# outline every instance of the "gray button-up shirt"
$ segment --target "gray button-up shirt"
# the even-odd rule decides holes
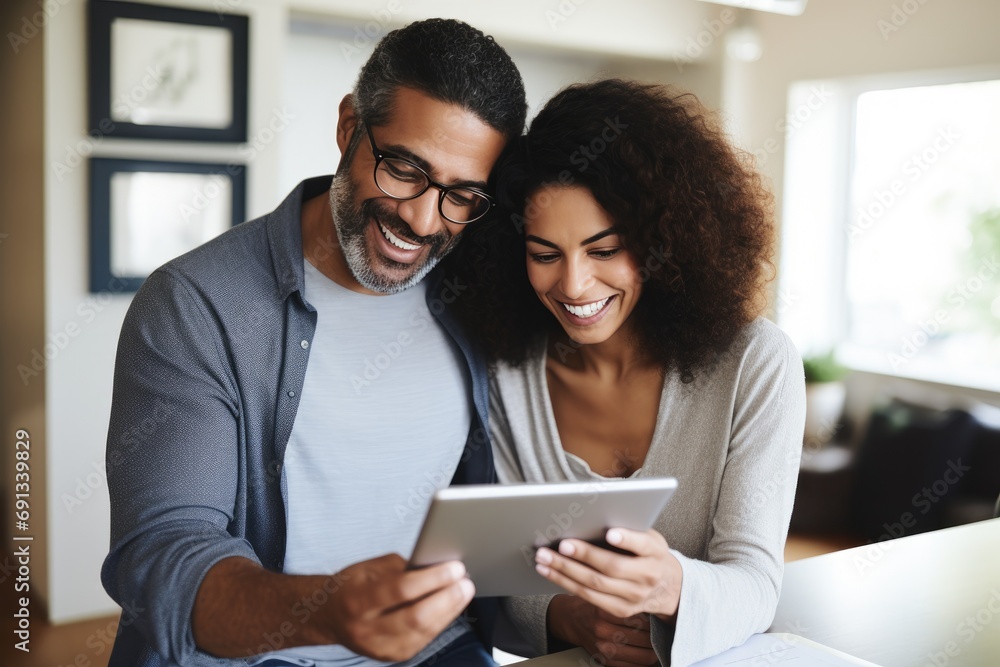
[[[195,595],[206,572],[220,559],[240,555],[278,573],[282,570],[286,535],[284,495],[280,485],[282,460],[296,414],[317,316],[305,300],[300,216],[302,201],[329,190],[330,175],[303,181],[274,212],[238,226],[153,272],[136,294],[126,316],[119,341],[106,459],[111,505],[111,547],[101,572],[103,587],[124,609],[110,666],[237,665],[246,661],[217,659],[196,648],[190,622]],[[468,362],[475,410],[467,444],[452,483],[492,483],[496,477],[486,432],[488,389],[485,365],[448,311],[465,286],[435,271],[429,275],[428,306],[444,330],[453,337]],[[478,601],[472,615],[479,617],[479,635],[487,638],[495,608],[489,601]]]

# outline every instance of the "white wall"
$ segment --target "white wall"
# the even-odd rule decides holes
[[[361,66],[372,50],[371,45],[357,53],[344,54],[341,49],[353,36],[349,27],[340,22],[296,20],[288,37],[284,56],[281,104],[294,119],[282,137],[279,150],[279,192],[289,192],[300,181],[311,176],[335,173],[341,153],[334,139],[340,101],[351,89]]]
[[[348,19],[362,30],[370,30],[378,37],[386,24],[399,25],[418,19],[440,16],[463,20],[494,36],[504,46],[540,46],[580,53],[666,60],[682,55],[687,47],[687,41],[716,10],[710,5],[692,0],[507,0],[501,2],[471,2],[467,0],[380,0],[376,3],[365,0],[275,0],[294,7],[297,12],[312,12],[322,16],[336,16]]]
[[[298,177],[333,170],[337,157],[330,151],[335,115],[306,113],[305,107],[285,130],[273,131],[284,104],[305,105],[303,99],[282,94],[293,81],[285,69],[287,28],[292,12],[339,18],[355,36],[369,29],[376,39],[391,28],[417,18],[440,15],[465,19],[509,45],[523,69],[533,107],[568,81],[591,78],[608,55],[662,58],[681,51],[709,9],[695,0],[589,0],[537,3],[530,0],[508,0],[498,12],[494,3],[389,1],[377,5],[359,0],[160,0],[156,3],[216,11],[221,8],[250,15],[249,145],[235,146],[88,138],[87,129],[85,2],[58,3],[58,10],[46,21],[44,47],[44,250],[27,259],[44,265],[44,326],[48,336],[64,332],[66,343],[45,367],[44,411],[48,516],[47,530],[49,587],[43,593],[51,620],[58,623],[117,611],[99,584],[99,569],[109,544],[109,504],[103,469],[116,343],[130,297],[92,295],[87,292],[88,231],[86,158],[93,156],[217,161],[242,160],[248,164],[248,216],[253,217],[272,209]],[[350,87],[329,79],[320,66],[306,79],[315,95],[314,106],[333,104]],[[282,152],[283,142],[309,143],[309,153]],[[562,56],[552,56],[553,45],[564,49]],[[22,3],[26,12],[38,3]]]
[[[116,344],[130,297],[88,294],[88,257],[87,166],[83,156],[148,157],[188,160],[225,161],[246,157],[246,149],[237,147],[88,138],[84,2],[63,4],[46,26],[45,57],[45,316],[48,335],[77,330],[46,366],[46,398],[48,527],[49,615],[55,623],[116,611],[116,606],[103,592],[98,573],[109,544],[109,504],[103,470]],[[250,136],[257,136],[266,125],[279,94],[279,68],[286,16],[280,4],[246,1],[240,9],[251,15],[251,70],[255,73],[249,92]],[[260,150],[248,166],[248,212],[254,216],[273,206],[278,147],[269,145]],[[210,1],[200,5],[212,10]]]

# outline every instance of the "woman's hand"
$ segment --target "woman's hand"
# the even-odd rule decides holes
[[[642,614],[626,618],[615,617],[580,598],[568,595],[557,595],[550,601],[547,621],[550,634],[571,644],[582,647],[593,657],[599,659],[600,664],[610,667],[628,667],[657,665],[659,660],[652,649],[648,614]]]
[[[654,529],[643,532],[613,527],[607,532],[606,540],[612,546],[632,553],[621,554],[575,539],[564,539],[559,543],[558,552],[543,547],[536,552],[536,570],[543,576],[571,593],[616,617],[625,618],[644,613],[654,614],[668,622],[677,612],[682,581],[682,570],[680,564],[670,551],[664,537]]]

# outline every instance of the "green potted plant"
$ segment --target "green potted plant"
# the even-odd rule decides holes
[[[820,355],[803,357],[806,386],[806,413],[804,443],[823,445],[831,440],[844,408],[846,389],[843,379],[848,369],[837,363],[832,350]]]

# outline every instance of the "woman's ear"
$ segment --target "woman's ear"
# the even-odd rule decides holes
[[[336,139],[338,147],[342,155],[344,155],[358,123],[358,118],[354,106],[352,94],[346,94],[339,105],[339,114],[336,129]]]

